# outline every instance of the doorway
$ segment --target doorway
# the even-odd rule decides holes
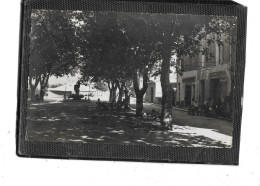
[[[190,85],[185,85],[185,105],[187,106],[191,105],[191,101],[192,91],[192,86]]]
[[[200,101],[203,102],[205,101],[205,80],[201,80],[200,83]]]
[[[221,85],[220,78],[214,78],[216,79],[211,79],[210,82],[210,95],[211,99],[215,100],[219,100],[221,97]]]

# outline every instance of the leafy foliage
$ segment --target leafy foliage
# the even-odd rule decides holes
[[[34,10],[32,14],[31,48],[30,69],[29,83],[31,87],[37,87],[38,82],[44,87],[46,87],[50,74],[59,77],[70,74],[73,74],[79,70],[82,76],[81,82],[84,83],[94,82],[96,88],[102,91],[109,89],[114,102],[118,88],[119,101],[122,97],[124,91],[128,97],[129,90],[133,90],[137,98],[137,104],[140,104],[139,111],[140,114],[142,110],[142,100],[148,86],[149,80],[151,76],[160,76],[163,95],[162,107],[171,110],[171,89],[169,74],[172,73],[171,67],[175,67],[177,73],[181,75],[183,73],[183,69],[179,60],[184,57],[190,57],[191,61],[196,59],[200,54],[206,56],[206,61],[210,61],[214,56],[209,46],[215,43],[222,46],[225,41],[230,43],[234,43],[236,39],[236,18],[232,17],[201,16],[187,15],[161,14],[126,13],[106,12],[59,11],[43,10]],[[206,41],[207,45],[203,45],[201,41]]]
[[[48,80],[51,74],[57,77],[62,77],[62,76],[75,73],[77,65],[79,55],[75,46],[74,28],[72,27],[72,23],[70,18],[73,13],[72,12],[62,11],[61,12],[49,10],[34,10],[31,15],[32,27],[30,35],[31,41],[30,61],[29,72],[29,79],[30,87],[33,88],[33,79],[34,81],[34,87],[37,87],[38,83],[40,83],[42,91],[42,98],[44,95],[43,91],[48,84]]]
[[[104,92],[108,90],[108,87],[106,83],[102,82],[97,82],[99,83],[95,83],[94,86],[95,90],[96,89]]]

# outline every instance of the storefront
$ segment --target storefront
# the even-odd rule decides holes
[[[213,100],[224,102],[225,97],[228,96],[227,89],[227,75],[225,71],[219,71],[215,72],[209,73],[210,85],[210,94],[209,98]]]
[[[192,100],[197,101],[201,106],[205,101],[210,100],[220,101],[218,102],[224,103],[228,96],[230,96],[231,88],[231,83],[230,72],[228,71],[226,66],[223,65],[218,67],[213,67],[209,70],[201,70],[185,72],[183,76],[178,76],[177,90],[176,97],[176,104],[182,106],[188,106],[191,104]]]
[[[195,100],[196,88],[196,77],[190,77],[186,78],[183,78],[182,81],[184,88],[184,93],[185,91],[184,96],[185,106],[187,106],[191,105],[192,100]]]

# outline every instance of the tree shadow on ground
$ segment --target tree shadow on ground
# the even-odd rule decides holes
[[[207,147],[228,147],[228,144],[225,144],[219,141],[202,136],[194,136],[189,133],[182,133],[166,130],[161,127],[159,123],[151,120],[145,120],[137,119],[132,112],[108,111],[99,111],[95,110],[95,103],[77,102],[61,102],[50,104],[46,103],[40,104],[34,104],[28,105],[27,122],[27,133],[30,141],[68,142],[97,143],[127,144],[171,146],[190,147],[194,146]]]

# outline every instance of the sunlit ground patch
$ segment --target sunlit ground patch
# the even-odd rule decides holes
[[[224,134],[222,134],[213,129],[197,128],[196,127],[184,126],[173,125],[173,130],[169,133],[188,134],[192,137],[200,136],[204,136],[206,138],[212,139],[212,140],[227,146],[227,147],[231,147],[232,143],[232,137]],[[198,144],[193,144],[194,147],[198,147],[204,142],[198,142]],[[178,139],[180,140],[184,140],[188,141],[185,139]]]

